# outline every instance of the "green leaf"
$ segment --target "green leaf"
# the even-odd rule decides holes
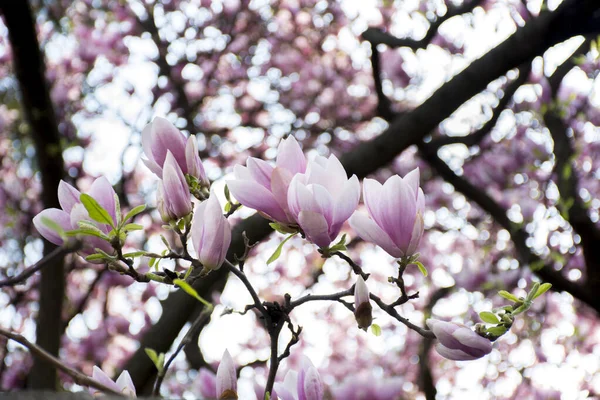
[[[289,227],[285,225],[273,222],[268,224],[270,225],[269,226],[276,231],[285,235],[298,232],[296,231],[298,230]]]
[[[267,265],[278,259],[280,257],[283,245],[294,236],[296,235],[296,233],[292,233],[294,234],[291,234],[285,239],[280,243],[275,251],[267,261]]]
[[[493,313],[488,311],[484,311],[479,313],[479,316],[482,321],[487,323],[494,324],[498,324],[501,322],[499,318]]]
[[[123,254],[124,257],[127,258],[133,258],[146,255],[148,253],[145,251],[134,251],[136,252],[132,252]]]
[[[47,217],[43,216],[42,215],[41,220],[41,221],[45,226],[54,231],[64,240],[62,241],[66,241],[67,237],[66,233],[65,232],[61,226],[53,220]]]
[[[536,260],[530,264],[530,267],[531,271],[535,272],[541,270],[544,266],[545,264],[543,260]]]
[[[228,203],[231,203],[230,194],[230,193],[229,189],[227,185],[225,185],[224,190],[224,195]],[[227,209],[226,211],[228,211]]]
[[[224,211],[227,213],[231,210],[232,204],[229,202],[227,202],[224,207]]]
[[[163,243],[166,247],[166,248],[170,250],[171,249],[169,244],[166,238],[162,235],[160,235],[161,239]]]
[[[500,295],[500,296],[508,300],[515,302],[520,302],[521,300],[512,294],[506,291],[502,290],[497,293]]]
[[[150,258],[148,262],[148,266],[151,268],[153,267],[156,261],[156,258]]]
[[[490,334],[497,337],[501,336],[505,333],[507,332],[507,328],[504,326],[498,326],[494,327],[488,328],[485,330]]]
[[[532,286],[532,287],[528,293],[526,298],[526,302],[532,303],[531,302],[535,297],[536,293],[537,293],[540,286],[540,283],[538,282],[534,282]]]
[[[127,232],[135,231],[144,229],[143,228],[143,226],[139,224],[131,223],[130,223],[123,226],[123,230]]]
[[[115,214],[117,219],[116,224],[118,226],[120,226],[122,221],[121,220],[121,214],[120,201],[118,196],[115,192],[114,194],[115,208]]]
[[[115,228],[115,224],[110,215],[96,200],[87,194],[80,194],[80,200],[86,209],[90,217],[95,221],[101,223],[110,225],[113,228]]]
[[[163,368],[164,362],[164,353],[161,353],[159,356],[156,352],[156,351],[150,348],[145,348],[144,350],[145,352],[151,360],[156,367],[159,372],[161,372]]]
[[[136,207],[135,207],[128,212],[123,219],[123,222],[125,222],[133,218],[137,215],[144,211],[147,207],[146,204],[144,204]]]
[[[533,298],[534,299],[540,296],[549,290],[552,286],[553,285],[549,283],[545,283],[541,285],[540,286],[537,291]]]
[[[180,279],[173,279],[173,284],[179,287],[185,291],[186,293],[195,298],[202,303],[207,307],[212,308],[212,305],[198,294],[196,290],[185,281]]]
[[[568,180],[571,177],[572,173],[572,168],[570,164],[566,164],[563,168],[562,172],[562,176],[564,180]]]
[[[372,324],[371,327],[371,331],[374,335],[378,337],[381,336],[382,331],[380,326],[377,324]]]
[[[95,253],[85,257],[86,262],[87,261],[91,261],[104,260],[106,259],[105,255],[99,253]]]
[[[342,238],[335,244],[327,249],[327,253],[332,253],[338,251],[345,251],[347,250],[346,243],[346,234],[343,234]]]
[[[419,261],[415,261],[414,263],[418,268],[425,278],[426,277],[428,276],[428,272],[424,265],[420,262]]]
[[[109,241],[109,237],[101,231],[98,229],[93,229],[86,227],[87,228],[83,228],[67,231],[66,234],[68,236],[74,236],[81,235],[94,236],[100,238],[104,240]]]

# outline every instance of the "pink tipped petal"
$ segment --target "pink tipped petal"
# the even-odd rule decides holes
[[[333,222],[334,212],[334,201],[331,194],[327,190],[326,188],[320,185],[314,184],[316,185],[312,185],[312,193],[310,194],[309,201],[313,205],[304,207],[301,209],[308,211],[314,211],[324,216],[329,226],[331,226]]]
[[[121,373],[116,382],[117,385],[122,393],[130,397],[136,397],[136,390],[129,373],[126,370]]]
[[[415,219],[416,211],[416,198],[410,186],[403,181],[399,176],[395,175],[390,178],[384,185],[384,189],[382,206],[386,211],[386,218],[382,227],[390,236],[396,245],[406,253],[409,245]]]
[[[361,238],[369,242],[377,244],[380,247],[393,257],[398,258],[402,257],[404,254],[393,242],[389,236],[377,225],[377,223],[367,216],[360,213],[356,213],[350,218],[349,222],[351,226]]]
[[[314,367],[310,367],[306,370],[303,382],[302,393],[299,386],[298,400],[322,400],[324,394],[323,387],[318,371]]]
[[[201,160],[199,156],[197,142],[196,137],[192,135],[187,139],[185,151],[186,164],[187,168],[187,173],[205,184],[208,184],[208,180]]]
[[[424,213],[425,209],[425,197],[422,189],[420,188],[419,187],[417,194],[416,207],[418,213],[419,211],[422,215]]]
[[[163,170],[163,181],[164,197],[168,208],[171,214],[178,218],[184,217],[192,211],[192,207],[190,197],[189,188],[184,175],[171,152],[168,151]]]
[[[220,204],[216,196],[211,195],[208,200],[199,205],[195,212],[192,227],[192,239],[198,258],[204,267],[211,269],[217,269],[222,265],[231,241],[231,229],[229,223],[222,213]]]
[[[262,212],[266,214],[276,221],[285,221],[287,218],[285,213],[276,200],[271,192],[260,185],[251,181],[232,180],[226,182],[231,193],[239,202],[245,206]]]
[[[141,158],[142,161],[146,166],[149,169],[155,174],[159,177],[163,176],[162,175],[162,167],[161,167],[153,161],[152,160]]]
[[[152,137],[151,148],[153,161],[159,165],[163,165],[166,160],[167,154],[170,151],[180,167],[183,173],[187,173],[187,167],[185,153],[186,140],[183,134],[170,122],[163,118],[157,117],[153,120],[151,129]]]
[[[293,177],[291,173],[284,169],[276,167],[273,171],[271,178],[271,191],[273,195],[277,202],[284,212],[289,216],[288,201],[288,192],[289,186]],[[287,219],[289,220],[281,222],[295,222],[292,217]]]
[[[199,254],[201,250],[200,244],[204,241],[205,229],[204,219],[205,209],[207,205],[207,201],[204,201],[195,208],[194,213],[191,230],[192,238],[192,243],[196,254]]]
[[[70,213],[74,205],[80,202],[80,197],[81,193],[75,188],[71,185],[62,180],[61,180],[58,187],[58,197],[59,203],[61,207],[66,213]]]
[[[42,211],[33,218],[33,224],[43,238],[56,245],[62,245],[64,242],[57,232],[46,226],[42,220],[44,217],[57,223],[64,231],[72,230],[69,214],[62,210],[54,208],[50,208]]]
[[[112,389],[117,392],[120,392],[120,389],[118,385],[105,373],[99,367],[95,366],[93,368],[92,378],[102,384]]]
[[[479,358],[468,354],[461,350],[453,349],[448,348],[441,344],[442,343],[437,343],[435,347],[436,350],[441,356],[450,360],[459,361],[464,361],[473,360]]]
[[[114,222],[116,223],[116,202],[115,200],[116,194],[112,186],[106,177],[102,176],[94,181],[88,193],[91,197],[95,199],[111,216]]]
[[[385,221],[387,218],[383,208],[383,197],[384,193],[383,186],[375,180],[371,179],[363,179],[363,199],[369,213],[369,214],[379,226],[383,228]]]
[[[245,181],[253,181],[253,178],[248,168],[238,164],[237,163],[234,167],[234,176],[236,180]]]
[[[420,243],[422,236],[424,232],[424,221],[421,213],[417,212],[417,213],[409,245],[407,249],[407,255],[411,255],[415,253]]]
[[[268,190],[272,189],[271,188],[271,175],[273,171],[273,167],[265,161],[259,159],[253,158],[248,158],[247,163],[247,168],[254,181],[262,186]]]
[[[333,220],[334,230],[339,230],[344,222],[353,214],[357,207],[360,199],[360,184],[357,177],[354,175],[345,183],[342,192],[337,195]]]
[[[460,349],[469,354],[478,357],[482,357],[490,353],[492,349],[492,345],[490,341],[480,336],[475,332],[470,329],[465,327],[466,328],[459,328],[453,333],[453,337],[459,341],[461,345]]]
[[[304,173],[306,170],[307,162],[300,146],[293,136],[289,136],[288,138],[281,141],[278,150],[276,165],[277,167],[288,170],[293,175],[297,173]]]
[[[310,241],[323,248],[329,246],[332,240],[327,232],[329,228],[325,219],[321,214],[311,211],[301,211],[298,216],[298,222],[304,232]]]
[[[227,350],[225,350],[218,368],[216,376],[216,391],[219,398],[225,391],[231,390],[236,393],[237,389],[237,377],[236,372],[235,365],[232,358]]]
[[[413,190],[413,193],[417,194],[418,192],[420,181],[420,171],[418,167],[407,173],[403,179],[406,184]]]
[[[197,379],[200,383],[200,392],[203,397],[210,398],[217,398],[216,383],[216,375],[210,371],[204,368],[202,368],[199,373]]]

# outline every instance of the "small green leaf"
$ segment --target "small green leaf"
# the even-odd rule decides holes
[[[532,286],[532,287],[528,293],[526,298],[526,302],[532,303],[531,302],[535,297],[536,293],[537,293],[540,286],[540,283],[538,282],[534,282]]]
[[[537,291],[533,298],[534,299],[540,296],[549,290],[552,286],[553,285],[549,283],[545,283],[541,285],[540,286]]]
[[[231,203],[230,194],[230,193],[229,189],[227,185],[225,185],[224,190],[224,195],[228,203]]]
[[[120,201],[118,196],[115,192],[114,194],[115,208],[115,214],[117,219],[116,224],[118,226],[120,226],[122,221],[121,220],[122,215],[121,214]]]
[[[273,222],[268,224],[270,225],[269,226],[276,231],[285,235],[298,232],[297,231],[297,230],[293,228],[291,228],[285,225]]]
[[[123,230],[127,232],[135,231],[144,229],[143,228],[143,226],[139,224],[131,223],[130,223],[123,226]]]
[[[107,258],[102,254],[98,253],[94,253],[85,257],[86,262],[87,261],[91,261],[104,260]]]
[[[144,350],[145,352],[151,360],[156,367],[159,372],[161,372],[163,368],[164,362],[164,353],[161,353],[159,356],[156,352],[156,351],[150,348],[145,348]]]
[[[125,222],[133,218],[137,215],[144,211],[148,207],[144,204],[136,207],[135,207],[127,213],[123,219],[123,222]]]
[[[54,231],[64,240],[62,241],[66,241],[67,237],[66,233],[65,232],[61,226],[53,220],[47,217],[43,216],[42,215],[41,220],[41,221],[45,226]]]
[[[162,235],[160,235],[161,239],[163,243],[167,248],[168,249],[170,250],[171,249],[169,244],[166,238]]]
[[[337,251],[345,251],[347,250],[346,243],[346,234],[343,234],[342,238],[335,244],[327,249],[327,253],[331,254]]]
[[[521,300],[512,294],[506,291],[502,290],[497,293],[500,295],[500,296],[508,300],[515,302],[520,302]]]
[[[562,172],[562,176],[564,180],[568,180],[571,177],[572,173],[572,168],[570,164],[566,164],[563,168]]]
[[[419,261],[412,262],[418,267],[418,268],[425,278],[426,277],[428,276],[428,272],[424,265]]]
[[[148,262],[148,266],[151,268],[153,267],[156,261],[156,258],[150,258]]]
[[[490,334],[497,337],[501,336],[505,333],[507,332],[507,328],[503,326],[498,326],[494,327],[488,328],[485,330]]]
[[[493,313],[488,311],[484,311],[479,313],[479,316],[482,321],[487,323],[494,324],[498,324],[501,322],[499,318]]]
[[[283,245],[294,236],[296,235],[296,233],[292,233],[294,234],[291,234],[285,239],[280,243],[275,251],[268,260],[266,264],[269,264],[276,260],[280,257]]]
[[[97,229],[84,228],[80,228],[80,229],[71,230],[66,232],[66,235],[71,237],[74,236],[81,235],[94,236],[100,238],[104,240],[109,241],[109,237],[101,231]]]
[[[185,281],[180,279],[173,279],[173,284],[179,287],[185,291],[186,293],[195,298],[202,303],[207,307],[212,308],[212,305],[198,294],[196,290]]]
[[[545,264],[543,260],[536,260],[530,264],[530,267],[531,271],[535,272],[541,270],[544,266]]]
[[[80,194],[80,200],[86,209],[90,217],[95,221],[101,223],[110,225],[113,228],[115,228],[115,224],[112,218],[108,212],[93,198],[87,194]]]
[[[145,251],[134,251],[136,252],[132,252],[123,254],[124,257],[127,258],[133,258],[141,256],[143,256],[148,253]]]
[[[374,335],[378,337],[381,336],[382,331],[380,326],[377,324],[372,324],[371,327],[371,331]]]
[[[232,206],[230,202],[227,202],[224,207],[224,211],[227,213],[230,212]]]

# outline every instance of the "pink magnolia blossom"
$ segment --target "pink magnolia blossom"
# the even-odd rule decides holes
[[[228,351],[225,350],[218,368],[216,376],[216,393],[219,399],[237,399],[237,377],[235,365]]]
[[[172,220],[181,218],[189,214],[192,210],[191,198],[189,188],[184,175],[180,167],[177,163],[172,153],[168,150],[162,173],[163,182],[159,182],[159,188],[157,192],[157,202],[159,211],[163,220]]]
[[[354,174],[349,180],[343,166],[336,156],[332,155],[328,158],[318,156],[309,162],[306,173],[296,175],[290,184],[288,194],[288,204],[290,212],[310,241],[323,248],[328,246],[337,237],[344,222],[350,217],[357,207],[360,196],[360,185],[358,179]]]
[[[191,136],[186,140],[184,135],[172,124],[164,118],[156,117],[152,122],[145,127],[142,133],[142,144],[145,156],[142,160],[147,167],[159,177],[163,179],[163,169],[169,152],[171,152],[176,162],[183,174],[188,174],[196,178],[203,183],[208,184],[208,180],[202,163],[198,153],[197,143],[195,137]]]
[[[484,338],[469,328],[461,324],[431,319],[426,320],[427,326],[433,331],[438,341],[436,348],[437,352],[443,357],[451,360],[462,361],[478,359],[490,353],[492,349],[492,345],[490,341]]]
[[[50,242],[56,245],[63,245],[64,241],[57,232],[45,225],[42,219],[47,218],[53,221],[57,224],[65,231],[79,229],[78,221],[86,221],[93,224],[104,233],[108,234],[112,229],[109,224],[104,224],[92,221],[87,211],[80,200],[81,193],[75,188],[66,182],[60,181],[58,189],[58,198],[61,209],[53,208],[46,209],[42,211],[33,218],[33,224],[41,235]],[[93,183],[88,193],[93,198],[106,210],[114,221],[116,221],[116,193],[108,180],[104,177],[99,177]],[[106,241],[100,238],[92,236],[86,236],[85,241],[85,246],[81,253],[87,255],[92,254],[95,248],[99,248],[108,253],[113,253],[112,246]]]
[[[205,268],[213,270],[220,268],[224,260],[231,241],[231,228],[229,223],[223,214],[221,206],[215,195],[211,195],[208,200],[201,203],[195,210],[191,231],[192,235],[192,242],[197,254],[197,257]]]
[[[324,391],[322,382],[319,373],[312,363],[307,357],[303,357],[301,363],[301,368],[298,372],[291,370],[287,372],[283,382],[275,382],[272,399],[289,400],[322,400],[324,395]]]
[[[117,392],[121,392],[126,396],[136,398],[136,390],[128,371],[123,371],[117,379],[115,383],[107,374],[98,367],[94,365],[93,369],[92,378],[97,381],[110,388]],[[103,394],[93,388],[92,392],[95,397]]]
[[[285,225],[296,225],[296,218],[290,214],[287,201],[288,189],[294,175],[305,173],[307,164],[306,159],[299,145],[292,135],[286,139],[282,140],[278,148],[278,153],[275,166],[256,158],[248,158],[245,168],[237,164],[234,168],[235,179],[227,182],[228,188],[236,199],[245,206],[259,211],[270,219]]]
[[[419,186],[419,169],[417,168],[402,178],[397,175],[390,177],[383,185],[372,179],[365,179],[363,183],[363,197],[369,216],[357,212],[350,220],[350,224],[360,237],[376,244],[382,248],[392,256],[398,258],[413,255],[416,251],[424,231],[423,215],[424,209],[424,195],[422,190]]]

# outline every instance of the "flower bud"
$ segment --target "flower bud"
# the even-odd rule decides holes
[[[168,151],[164,165],[162,175],[163,180],[162,184],[163,188],[162,196],[166,205],[166,209],[171,219],[179,219],[189,214],[192,210],[192,205],[188,185],[181,169],[177,163],[172,153]],[[162,213],[161,216],[164,220]]]
[[[369,300],[369,293],[368,288],[364,280],[361,276],[358,276],[356,284],[354,293],[355,299],[355,318],[358,324],[358,327],[366,331],[368,327],[372,324],[372,307]]]
[[[469,328],[461,324],[431,319],[426,320],[427,326],[433,331],[438,341],[436,348],[437,352],[443,357],[451,360],[462,361],[478,359],[490,353],[492,349],[492,344],[488,339],[484,338]]]
[[[231,228],[227,219],[223,214],[219,201],[213,193],[209,198],[198,206],[195,211],[191,230],[192,236],[192,242],[197,254],[197,257],[204,267],[208,269],[213,270],[220,268],[224,260],[231,242]]]
[[[102,384],[112,389],[117,392],[119,392],[126,396],[136,398],[136,390],[128,371],[123,371],[115,383],[107,374],[98,367],[94,365],[93,369],[92,378]],[[93,389],[92,394],[96,397],[102,393]]]
[[[226,349],[218,368],[216,376],[216,392],[219,400],[234,399],[238,399],[237,392],[237,376],[234,363],[228,351]]]

